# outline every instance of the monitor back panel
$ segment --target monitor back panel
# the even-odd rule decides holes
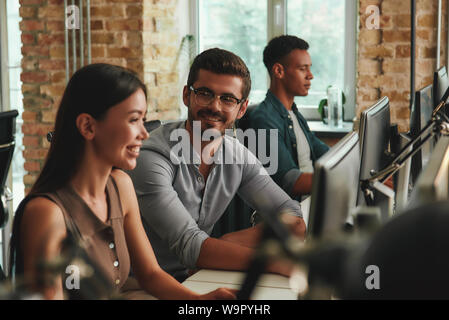
[[[434,73],[433,92],[434,109],[438,104],[439,104],[445,92],[449,86],[449,80],[446,67],[444,66]],[[446,106],[446,114],[448,114],[449,110]]]
[[[308,223],[309,235],[314,238],[329,237],[337,235],[342,231],[351,211],[356,206],[356,200],[358,184],[360,158],[359,139],[357,132],[352,132],[347,135],[315,163],[315,168],[313,180],[311,204]]]
[[[389,149],[390,137],[390,109],[388,97],[384,97],[378,102],[367,110],[363,111],[361,115],[359,135],[360,137],[360,150],[361,154],[360,171],[360,180],[365,180],[372,177],[372,172],[375,173],[385,168],[389,162],[389,157],[387,153]],[[358,205],[364,204],[363,194],[359,188]]]
[[[433,85],[430,85],[416,92],[415,102],[410,124],[410,132],[413,138],[417,137],[423,128],[430,122],[433,110]],[[423,167],[424,168],[428,161],[434,145],[433,138],[425,144],[422,147],[413,157],[412,162],[412,178],[415,183]]]
[[[449,137],[446,136],[442,136],[437,143],[426,167],[422,172],[414,189],[411,198],[411,206],[416,206],[425,203],[449,199]]]

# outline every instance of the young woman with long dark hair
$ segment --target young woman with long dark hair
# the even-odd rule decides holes
[[[20,205],[16,213],[11,242],[11,270],[17,277],[27,280],[33,290],[41,292],[46,299],[64,299],[64,283],[62,275],[56,277],[54,284],[48,285],[40,282],[41,275],[36,267],[44,257],[48,262],[61,255],[61,247],[68,234],[81,241],[89,258],[97,265],[111,285],[119,291],[127,279],[131,268],[142,289],[151,295],[160,299],[222,299],[234,298],[234,294],[226,289],[218,289],[206,295],[198,295],[183,286],[160,268],[142,225],[136,195],[131,180],[123,170],[132,170],[135,166],[142,141],[149,137],[144,125],[147,107],[146,87],[134,73],[121,67],[104,64],[93,64],[82,68],[74,73],[66,88],[57,113],[53,138],[44,166],[30,192]]]

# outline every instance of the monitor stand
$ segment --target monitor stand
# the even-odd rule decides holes
[[[395,196],[395,192],[390,188],[379,181],[375,181],[372,185],[372,190],[374,197],[374,206],[379,207],[381,214],[381,219],[383,223],[385,222],[392,216]]]
[[[398,171],[396,181],[395,192],[396,190],[395,201],[395,205],[394,212],[396,213],[401,211],[407,206],[409,191],[409,180],[411,168],[412,157],[411,157],[405,161],[402,168]],[[401,149],[405,147],[411,140],[410,136],[400,133],[400,143]],[[407,148],[407,153],[411,153],[413,149],[413,145],[410,145],[408,149]]]

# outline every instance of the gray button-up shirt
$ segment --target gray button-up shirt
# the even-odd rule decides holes
[[[181,145],[191,147],[184,121],[166,124],[151,132],[150,138],[145,141],[135,169],[129,172],[134,184],[139,203],[143,224],[161,267],[176,278],[181,281],[187,276],[187,268],[195,268],[203,241],[208,238],[215,224],[219,219],[236,193],[262,215],[278,213],[284,211],[302,217],[301,209],[298,202],[291,199],[270,177],[255,156],[236,139],[226,135],[214,157],[215,160],[206,182],[199,170],[200,156],[191,148],[180,148]],[[182,131],[186,134],[176,134]]]

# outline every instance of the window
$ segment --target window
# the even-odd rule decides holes
[[[355,59],[357,6],[352,0],[277,0],[257,1],[235,0],[192,0],[194,18],[196,25],[193,33],[196,35],[198,52],[213,47],[218,47],[232,51],[241,57],[247,65],[252,75],[253,88],[250,97],[250,103],[258,103],[263,100],[269,85],[268,74],[263,63],[263,50],[269,39],[282,34],[292,34],[304,39],[310,44],[309,52],[312,58],[312,70],[314,77],[308,97],[297,97],[295,100],[300,110],[307,119],[320,119],[317,110],[320,100],[326,97],[326,88],[330,85],[338,85],[344,92],[346,97],[345,114],[345,120],[352,120],[355,114]]]
[[[21,72],[21,39],[19,25],[20,18],[19,9],[20,5],[18,1],[8,1],[4,2],[0,2],[0,20],[3,24],[0,26],[1,34],[0,49],[2,61],[7,61],[2,66],[0,77],[2,90],[0,109],[2,111],[13,109],[18,109],[19,115],[16,119],[16,146],[13,157],[11,166],[12,176],[9,187],[12,191],[14,197],[12,209],[15,210],[20,202],[24,197],[24,190],[23,177],[25,173],[24,168],[24,160],[22,154],[24,148],[22,143],[23,135],[21,131],[23,106],[20,76]],[[11,225],[11,218],[8,225],[1,231],[0,244],[0,263],[4,268],[6,265],[6,249],[9,245],[9,236]]]
[[[232,0],[222,1],[199,0],[199,28],[198,41],[199,53],[209,48],[218,47],[234,52],[244,60],[250,70],[252,82],[251,101],[258,102],[264,99],[267,88],[267,73],[262,61],[262,53],[267,41],[267,16],[266,3],[262,1]]]

